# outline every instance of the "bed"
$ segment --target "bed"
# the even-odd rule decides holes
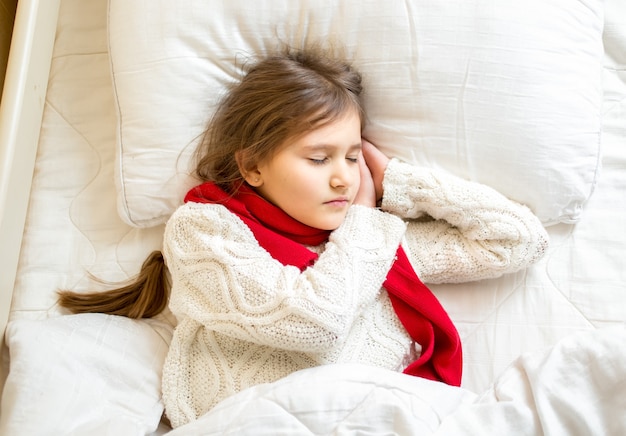
[[[429,2],[425,0],[388,2],[347,0],[228,2],[199,0],[139,2],[120,0],[20,0],[18,6],[1,108],[0,277],[0,322],[3,332],[0,434],[364,434],[622,434],[626,429],[626,346],[626,267],[626,30],[626,6],[618,0],[474,1]],[[529,205],[546,225],[551,241],[547,254],[528,270],[496,279],[466,284],[431,286],[459,330],[465,351],[462,389],[371,368],[335,365],[302,371],[275,383],[251,388],[217,406],[200,420],[172,431],[163,417],[159,376],[175,321],[168,312],[144,321],[104,315],[68,315],[56,305],[56,289],[98,290],[135,275],[147,254],[160,247],[164,222],[194,181],[187,170],[190,153],[220,95],[251,57],[286,42],[295,46],[320,39],[340,41],[364,75],[369,122],[365,134],[387,153],[488,184],[514,199]]]

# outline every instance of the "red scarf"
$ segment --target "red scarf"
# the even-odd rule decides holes
[[[422,346],[421,356],[403,371],[408,374],[442,382],[456,386],[460,386],[462,370],[462,355],[460,338],[456,329],[443,308],[431,291],[419,280],[401,246],[397,250],[396,259],[383,284],[388,293],[396,314],[412,339]],[[237,194],[232,196],[212,183],[204,183],[190,190],[185,198],[185,202],[208,203],[222,204],[239,217],[251,230],[260,245],[282,264],[296,266],[303,270],[314,264],[318,255],[303,245],[316,246],[326,241],[331,232],[310,227],[292,218],[279,208],[271,204],[246,185],[242,186]]]

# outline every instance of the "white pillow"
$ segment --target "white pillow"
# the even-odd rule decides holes
[[[148,322],[101,314],[80,314],[40,320],[15,320],[8,325],[6,335],[10,352],[10,370],[2,396],[2,416],[0,420],[0,434],[22,435],[47,434],[80,435],[142,435],[154,432],[159,424],[163,408],[161,400],[161,370],[170,340],[168,328],[153,328]]]
[[[308,41],[339,39],[364,76],[369,124],[365,135],[387,153],[415,163],[442,168],[460,176],[490,185],[509,197],[530,206],[545,224],[576,222],[593,189],[599,165],[603,5],[601,0],[531,0],[524,2],[513,0],[390,1],[334,0],[261,0],[252,2],[245,0],[160,0],[137,2],[110,0],[109,35],[112,69],[119,119],[117,185],[119,213],[126,222],[139,228],[164,222],[196,181],[188,176],[190,156],[225,85],[239,78],[240,68],[251,55],[261,54],[286,42],[297,47]]]

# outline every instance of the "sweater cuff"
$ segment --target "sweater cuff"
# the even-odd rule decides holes
[[[429,195],[430,191],[437,186],[437,180],[433,177],[432,172],[428,169],[410,165],[393,157],[388,164],[384,174],[383,183],[383,197],[381,203],[381,208],[385,211],[403,218],[419,218],[423,213],[415,210],[415,200],[422,199]]]

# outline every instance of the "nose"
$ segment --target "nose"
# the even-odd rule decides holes
[[[337,162],[332,165],[332,171],[330,181],[330,185],[334,188],[342,188],[349,187],[353,183],[354,171],[349,165],[347,160],[342,160]]]

